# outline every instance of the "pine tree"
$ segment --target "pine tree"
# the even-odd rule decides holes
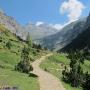
[[[21,55],[21,60],[17,65],[15,69],[22,72],[27,73],[28,73],[33,70],[33,67],[30,65],[29,52],[28,48],[24,47],[22,50]]]
[[[38,43],[38,48],[36,49],[42,49],[41,45],[39,44]]]
[[[70,71],[64,73],[68,73],[63,75],[66,75],[64,77],[69,81],[67,82],[71,82],[69,83],[74,87],[79,87],[77,86],[81,85],[81,83],[83,79],[83,70],[81,66],[82,66],[83,63],[84,65],[84,58],[83,53],[79,51],[74,51],[76,52],[72,51],[68,54],[68,58],[70,59]],[[64,69],[64,71],[65,71],[65,70]]]
[[[68,66],[65,66],[63,72],[62,70],[63,79],[65,82],[69,82],[69,71],[67,67]]]
[[[83,89],[85,90],[89,90],[90,88],[90,73],[89,75],[87,71],[85,74],[85,76],[83,84]]]
[[[12,44],[11,43],[9,40],[6,44],[6,47],[9,49],[11,49]]]
[[[29,32],[26,39],[26,43],[27,43],[29,48],[32,47],[32,42]]]
[[[72,52],[72,53],[68,55],[69,59],[71,60],[70,65],[70,81],[72,86],[76,87],[80,85],[81,83],[83,72],[81,65],[85,62],[84,61],[83,53],[79,51],[75,51],[77,52]]]

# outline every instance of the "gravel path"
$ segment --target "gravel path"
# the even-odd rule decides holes
[[[45,56],[43,56],[39,59],[32,63],[33,69],[34,67],[33,73],[37,75],[39,79],[40,86],[40,90],[65,90],[65,89],[62,85],[62,84],[59,79],[49,73],[42,70],[39,66],[42,61],[46,59],[45,58],[53,54],[49,54]]]

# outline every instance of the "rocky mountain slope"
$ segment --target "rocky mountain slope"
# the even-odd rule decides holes
[[[22,39],[24,39],[25,40],[28,33],[29,32],[31,36],[31,38],[35,41],[39,41],[39,39],[40,39],[47,36],[54,34],[57,32],[58,32],[58,30],[54,28],[47,24],[44,24],[37,26],[34,24],[30,24],[23,26],[18,23],[13,17],[8,16],[3,12],[0,11],[0,24],[2,24],[6,26],[6,28],[7,28],[13,33],[14,33]]]
[[[38,26],[34,25],[36,24],[29,23],[31,24],[27,24],[25,27],[25,30],[29,32],[31,36],[34,41],[38,41],[45,37],[52,35],[58,32],[59,31],[48,24],[45,23]]]
[[[83,29],[85,30],[80,34],[69,44],[59,51],[67,51],[79,49],[79,50],[87,48],[90,49],[90,13],[89,16],[88,16],[85,24]]]
[[[0,24],[6,25],[4,26],[12,32],[12,33],[16,33],[15,34],[23,39],[25,39],[27,32],[25,32],[24,27],[19,24],[13,17],[7,16],[4,12],[0,12]]]
[[[38,26],[34,24],[28,24],[24,26],[23,26],[18,23],[17,22],[14,18],[11,17],[6,15],[5,13],[1,12],[0,13],[0,24],[4,24],[6,28],[7,28],[13,33],[14,33],[22,39],[24,39],[25,40],[27,36],[28,32],[29,32],[33,41],[39,43],[44,47],[47,47],[48,49],[59,50],[63,48],[72,42],[76,37],[87,29],[87,28],[90,24],[90,17],[81,19],[71,23],[67,25],[62,29],[59,31],[48,24],[44,23]]]
[[[86,18],[78,20],[74,22],[73,22],[66,26],[61,30],[57,33],[53,35],[43,38],[42,43],[42,45],[50,49],[53,49],[57,51],[58,50],[64,47],[70,43],[71,43],[71,41],[77,37],[80,33],[84,31],[83,29],[86,21]]]

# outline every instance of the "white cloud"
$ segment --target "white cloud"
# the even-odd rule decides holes
[[[38,21],[37,23],[36,21],[36,26],[40,26],[40,25],[44,24],[44,22]]]
[[[81,17],[82,12],[85,7],[82,2],[81,2],[78,0],[69,0],[65,1],[61,4],[60,9],[60,13],[63,13],[61,14],[65,13],[69,14],[67,15],[70,23],[71,22],[72,22],[78,19],[79,19],[80,15]]]
[[[68,18],[68,22],[67,22],[63,24],[48,24],[53,28],[54,28],[58,30],[60,30],[67,25],[74,21],[78,20],[82,14],[82,13],[85,8],[84,4],[79,0],[64,0],[61,5],[60,8],[60,13],[62,14],[66,13]],[[44,22],[38,21],[36,24],[36,26],[40,26],[40,25],[44,24]]]
[[[63,27],[64,26],[60,24],[56,24],[52,26],[54,27],[52,28],[58,29],[56,30],[61,30]]]

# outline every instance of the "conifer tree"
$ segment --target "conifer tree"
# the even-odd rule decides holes
[[[9,49],[11,49],[11,45],[12,46],[10,41],[9,40],[6,44],[6,47]]]
[[[83,73],[82,64],[84,64],[84,57],[82,52],[76,50],[75,52],[73,51],[68,54],[68,58],[70,59],[70,71],[68,73],[66,72],[64,72],[65,70],[62,72],[66,73],[68,74],[63,74],[66,75],[63,77],[67,77],[66,78],[70,84],[74,87],[78,87],[81,83],[83,79]]]
[[[17,65],[15,69],[22,72],[27,73],[28,73],[33,70],[33,68],[30,64],[29,51],[27,47],[25,47],[22,49],[21,56],[21,60]]]
[[[26,43],[27,43],[29,48],[32,47],[32,42],[29,32],[26,39]]]
[[[87,71],[85,74],[85,78],[83,84],[83,89],[85,90],[89,90],[90,88],[90,75]]]

